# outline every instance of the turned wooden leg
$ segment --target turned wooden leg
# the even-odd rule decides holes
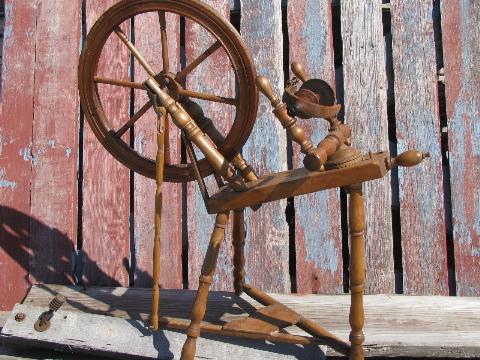
[[[349,227],[351,243],[350,258],[350,281],[351,303],[349,320],[351,327],[349,339],[351,343],[351,349],[349,359],[354,360],[364,360],[364,354],[363,345],[364,339],[363,329],[364,323],[364,315],[363,300],[365,273],[364,227],[365,229],[364,214],[364,209],[362,189],[362,184],[357,184],[349,187],[350,198],[349,203]]]
[[[233,258],[234,272],[233,270],[234,280],[234,286],[235,292],[238,296],[243,292],[243,288],[245,275],[245,269],[244,271],[245,261],[244,253],[245,239],[244,214],[244,209],[234,210],[233,223],[233,241],[232,241],[234,249]]]
[[[200,334],[200,324],[203,319],[205,314],[209,288],[210,288],[215,273],[217,260],[221,242],[223,241],[226,227],[228,222],[228,213],[219,213],[216,217],[215,226],[210,241],[209,245],[203,264],[199,281],[199,286],[196,298],[192,308],[191,321],[186,333],[187,333],[187,338],[182,349],[181,360],[194,360],[196,349],[196,339]]]
[[[160,257],[160,248],[161,244],[160,241],[161,225],[162,203],[162,189],[164,174],[164,154],[165,136],[163,128],[163,118],[159,118],[157,125],[157,144],[156,167],[156,182],[155,205],[155,213],[154,222],[155,230],[153,252],[153,274],[152,297],[152,309],[151,330],[158,330],[159,296]]]

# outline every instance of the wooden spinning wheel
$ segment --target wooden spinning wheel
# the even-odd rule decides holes
[[[292,71],[297,76],[289,81],[282,97],[277,97],[266,77],[256,76],[251,58],[238,33],[224,18],[209,7],[196,0],[123,0],[105,12],[90,31],[79,65],[79,83],[82,105],[92,130],[105,148],[116,158],[132,170],[156,180],[155,207],[155,235],[153,251],[153,277],[151,330],[155,331],[161,326],[186,330],[187,338],[182,350],[181,360],[193,360],[196,352],[196,340],[202,331],[231,336],[307,345],[314,344],[325,344],[355,360],[364,360],[363,343],[363,296],[365,272],[364,249],[364,219],[362,183],[383,177],[393,166],[416,166],[429,154],[410,150],[392,159],[388,152],[363,154],[351,146],[351,128],[336,117],[341,105],[335,104],[335,93],[328,83],[319,79],[309,79],[303,67],[297,63],[292,63]],[[245,281],[244,256],[245,235],[244,226],[244,209],[248,207],[256,210],[264,203],[324,190],[341,186],[349,193],[350,267],[351,308],[350,313],[350,343],[343,341],[324,328],[295,312]],[[194,179],[198,181],[207,211],[217,216],[200,275],[197,296],[192,308],[191,321],[161,318],[159,313],[160,236],[163,181],[179,182]],[[239,154],[254,125],[258,102],[257,88],[270,100],[274,114],[304,155],[305,167],[259,177]],[[234,247],[233,261],[234,287],[237,294],[244,292],[265,307],[247,317],[219,326],[203,323],[209,290],[214,278],[219,250],[232,212],[233,216],[232,242]],[[207,30],[215,39],[200,55],[176,73],[170,72],[166,25],[166,12],[184,16]],[[185,78],[200,64],[221,47],[225,50],[234,74],[236,83],[234,97],[227,97],[194,91],[185,87]],[[158,14],[161,37],[162,70],[153,69],[119,26],[125,21],[148,11]],[[102,84],[144,90],[149,95],[149,101],[118,129],[112,128],[103,108],[97,85]],[[146,73],[141,83],[102,77],[97,71],[101,52],[110,36],[118,37]],[[158,151],[155,161],[138,153],[122,140],[122,135],[139,120],[151,106],[157,114],[156,130]],[[235,118],[232,126],[226,135],[221,134],[194,99],[226,104],[235,108]],[[191,163],[187,165],[165,162],[165,144],[169,119],[181,132]],[[315,147],[303,129],[296,121],[295,116],[306,119],[323,117],[330,125],[327,136]],[[220,189],[210,198],[202,178],[214,172]],[[309,337],[291,335],[283,329],[294,324],[308,333]],[[206,157],[197,162],[193,145]],[[208,74],[209,78],[224,74]]]
[[[110,8],[99,18],[89,33],[87,43],[80,59],[79,68],[79,86],[81,102],[89,124],[98,139],[113,156],[129,168],[147,177],[155,178],[155,161],[137,152],[120,137],[140,119],[152,105],[151,100],[144,104],[124,125],[117,129],[113,128],[102,106],[97,86],[102,83],[116,86],[145,90],[143,83],[106,78],[96,72],[102,50],[110,36],[118,36],[145,71],[145,80],[149,77],[155,78],[174,100],[181,102],[190,99],[199,99],[227,104],[235,108],[234,122],[223,142],[217,144],[219,152],[229,160],[238,154],[248,137],[255,121],[258,101],[258,94],[255,84],[255,71],[251,57],[238,33],[230,23],[208,6],[196,0],[123,0]],[[166,25],[166,12],[182,16],[198,24],[209,32],[215,40],[212,44],[206,45],[205,51],[176,74],[170,72]],[[213,94],[195,92],[184,87],[185,79],[201,63],[220,48],[223,48],[228,57],[235,76],[235,95],[231,97],[224,97]],[[161,37],[159,52],[163,62],[163,69],[153,69],[120,28],[120,24],[136,16],[153,11],[158,14]],[[165,164],[164,181],[177,182],[194,179],[194,170],[191,165],[177,164]],[[202,177],[211,174],[213,170],[205,158],[198,162],[199,171]],[[212,74],[212,76],[222,76],[222,74]]]

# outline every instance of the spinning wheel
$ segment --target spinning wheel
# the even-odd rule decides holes
[[[142,83],[102,77],[97,71],[100,56],[108,38],[112,36],[118,36],[146,72],[144,80],[152,76],[172,98],[181,103],[190,99],[199,99],[227,104],[235,108],[235,116],[233,124],[223,142],[217,144],[219,152],[230,161],[238,153],[248,138],[255,120],[258,100],[258,93],[255,86],[255,70],[250,55],[238,33],[225,19],[208,6],[196,0],[123,0],[106,11],[98,20],[89,32],[87,44],[80,59],[79,70],[79,86],[81,103],[90,125],[97,138],[112,155],[130,169],[151,178],[155,178],[155,161],[138,153],[120,137],[140,119],[153,104],[150,100],[142,107],[121,127],[117,129],[113,128],[102,106],[97,86],[100,83],[112,85],[113,89],[117,86],[145,90]],[[174,13],[197,23],[209,32],[215,40],[205,51],[178,73],[171,73],[169,67],[169,51],[167,43],[166,13]],[[229,98],[211,94],[195,92],[184,87],[185,78],[201,63],[220,48],[223,48],[232,66],[236,84],[235,96]],[[158,13],[161,36],[161,46],[158,52],[163,61],[163,69],[153,69],[120,28],[123,21],[148,12]],[[177,182],[194,179],[194,170],[191,164],[165,164],[164,181]],[[212,168],[205,158],[198,162],[198,168],[202,177],[212,173]],[[212,76],[223,76],[223,74],[212,74]]]
[[[282,97],[277,97],[266,77],[256,76],[251,58],[236,30],[212,9],[196,0],[123,0],[105,12],[90,31],[87,44],[80,59],[79,72],[80,98],[89,123],[98,139],[112,155],[132,170],[156,180],[155,207],[155,235],[153,251],[153,276],[151,329],[155,331],[161,326],[186,330],[187,338],[182,350],[181,360],[192,360],[196,352],[196,340],[202,331],[261,340],[302,344],[325,344],[355,360],[364,360],[363,343],[363,295],[365,271],[364,250],[364,219],[362,183],[383,177],[393,166],[416,166],[429,154],[410,150],[392,159],[387,152],[370,153],[367,157],[351,146],[351,128],[336,118],[341,105],[336,104],[333,89],[322,79],[309,79],[303,67],[297,63],[292,63],[292,70],[297,77],[289,81]],[[348,343],[245,282],[244,257],[245,234],[244,225],[244,208],[249,207],[256,210],[264,203],[315,192],[342,186],[349,194],[350,272],[351,307],[350,314],[351,331]],[[159,317],[160,232],[162,205],[162,185],[164,180],[174,182],[194,179],[198,181],[208,212],[216,215],[215,225],[202,267],[197,296],[192,308],[190,322]],[[239,154],[254,124],[258,100],[257,88],[270,100],[274,114],[304,155],[305,167],[268,175],[258,179],[253,170]],[[247,317],[222,325],[203,324],[209,290],[214,278],[219,250],[232,211],[233,215],[232,243],[234,248],[233,261],[234,287],[237,294],[244,292],[265,307]],[[208,31],[215,39],[204,52],[175,75],[169,68],[169,52],[167,44],[166,13],[172,13],[188,18]],[[220,48],[224,49],[234,73],[236,84],[235,97],[223,97],[216,94],[202,93],[185,88],[185,78],[201,63]],[[161,35],[161,54],[163,70],[153,69],[119,26],[133,16],[154,11],[158,16]],[[114,130],[103,108],[98,90],[98,84],[145,90],[150,100],[120,128]],[[102,77],[97,71],[101,52],[110,36],[118,37],[146,72],[142,83]],[[158,151],[155,161],[138,153],[122,140],[122,135],[139,120],[151,106],[158,115],[156,127]],[[235,119],[228,133],[224,137],[193,98],[226,104],[235,108]],[[171,164],[164,161],[165,143],[169,117],[180,131],[192,164]],[[330,123],[329,134],[315,147],[297,121],[295,116],[307,119],[323,118]],[[203,178],[214,172],[220,188],[211,198],[207,193]],[[311,337],[291,335],[283,329],[294,324],[308,333]],[[200,161],[196,160],[193,144],[206,156]],[[208,74],[213,77],[223,74]]]

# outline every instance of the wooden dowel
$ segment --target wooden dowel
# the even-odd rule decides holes
[[[118,131],[116,131],[115,135],[119,137],[123,136],[123,135],[130,127],[134,125],[136,121],[140,119],[152,105],[151,101],[149,100],[130,118],[128,122],[123,125]]]
[[[178,91],[180,95],[209,101],[237,106],[238,102],[238,100],[234,98],[230,98],[204,93],[194,91],[185,89],[182,89]]]
[[[138,60],[141,65],[145,70],[148,74],[149,76],[154,77],[156,74],[140,53],[130,41],[124,32],[118,26],[113,30],[116,34],[132,53],[134,57]]]
[[[192,71],[209,56],[215,52],[215,51],[221,47],[221,42],[217,41],[213,44],[195,59],[183,69],[175,76],[175,81],[180,82]]]
[[[152,316],[151,327],[154,331],[158,329],[159,294],[160,262],[161,230],[162,206],[162,189],[164,174],[164,150],[165,136],[163,129],[163,124],[164,118],[162,117],[158,119],[157,130],[157,144],[156,167],[156,182],[155,205],[155,210],[154,225],[155,229],[154,234],[153,261],[153,277],[152,300]]]
[[[169,71],[169,65],[168,46],[168,42],[166,30],[166,23],[165,12],[163,11],[159,11],[158,14],[161,33],[162,54],[163,70],[166,73],[170,72]]]
[[[107,84],[111,85],[124,87],[137,89],[144,90],[143,84],[141,83],[133,82],[124,80],[110,79],[111,78],[97,77],[98,76],[94,77],[94,81],[97,83]]]

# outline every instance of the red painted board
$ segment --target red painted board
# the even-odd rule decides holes
[[[448,295],[448,283],[442,165],[435,51],[432,12],[433,3],[419,0],[411,3],[394,2],[391,9],[392,21],[393,61],[396,127],[397,133],[397,147],[398,153],[414,148],[430,152],[431,157],[415,168],[402,168],[398,169],[403,271],[403,288],[405,294],[416,295]]]
[[[246,241],[246,281],[266,291],[286,293],[291,291],[289,268],[289,244],[288,227],[285,216],[286,200],[265,204],[255,214],[247,208],[245,220],[247,230]],[[241,34],[247,46],[251,51],[258,74],[266,76],[270,81],[275,92],[281,97],[284,87],[283,64],[282,18],[280,1],[260,0],[246,0],[241,2]],[[264,96],[260,95],[259,109],[256,123],[249,139],[243,149],[243,154],[246,159],[260,175],[287,170],[286,134],[279,121],[274,117],[270,103]]]
[[[130,195],[130,171],[110,155],[98,141],[89,127],[85,125],[83,141],[83,198],[82,219],[83,249],[85,258],[84,275],[86,283],[92,285],[118,285],[125,286],[129,285],[128,269],[130,257],[129,241]],[[97,70],[97,76],[118,79],[129,79],[130,54],[128,50],[116,35],[111,34],[103,50]],[[120,128],[129,118],[130,90],[125,88],[120,89],[101,84],[98,88],[103,107],[109,120],[114,128]],[[116,0],[86,0],[86,13],[87,29],[91,28],[98,17],[110,6],[114,4]],[[129,37],[130,21],[126,21],[120,27]],[[129,138],[128,131],[123,138],[129,144]]]
[[[446,102],[446,106],[448,126],[450,177],[451,190],[456,284],[457,295],[464,296],[480,296],[480,184],[478,180],[480,176],[480,63],[480,45],[478,40],[480,36],[479,20],[480,16],[480,3],[473,1],[462,1],[460,2],[442,2],[442,25]]]
[[[343,49],[343,68],[344,90],[345,122],[352,126],[352,145],[364,153],[389,150],[388,135],[387,98],[387,81],[385,67],[385,49],[382,31],[382,4],[378,1],[367,1],[356,0],[341,2],[341,26]],[[394,293],[393,237],[392,232],[390,174],[382,179],[366,183],[364,187],[366,228],[365,236],[366,246],[366,293]]]
[[[38,3],[37,16],[34,110],[32,142],[31,215],[35,220],[31,224],[31,243],[30,274],[32,282],[55,283],[72,283],[71,268],[71,255],[77,235],[77,195],[78,129],[79,106],[77,84],[77,63],[71,60],[78,57],[81,41],[81,10],[82,4],[80,0],[71,1],[68,5],[60,9],[56,0],[45,0]],[[45,231],[45,225],[50,229]]]
[[[297,292],[302,293],[313,293],[334,294],[343,292],[343,275],[340,203],[338,188],[294,198],[295,210],[296,273]],[[288,2],[287,14],[290,62],[300,62],[306,70],[309,78],[320,78],[326,81],[335,89],[335,76],[333,56],[333,46],[332,17],[330,0],[294,0]],[[306,134],[315,145],[324,138],[328,131],[328,122],[318,119],[311,119],[307,120],[297,119],[298,123],[305,129]],[[293,167],[303,167],[303,157],[297,144],[293,144]]]
[[[156,186],[155,181],[134,173],[134,194],[133,227],[135,268],[134,275],[134,287],[152,287],[153,246],[154,234],[154,198]],[[165,288],[182,288],[182,185],[178,183],[163,183],[163,204],[161,234],[161,256],[160,287]],[[159,18],[157,12],[153,12],[139,15],[134,18],[135,36],[135,45],[140,52],[154,70],[159,73],[163,68],[162,63],[162,48],[160,38]],[[145,156],[155,159],[157,149],[156,132],[156,122],[157,116],[152,108],[134,126],[134,146],[136,151]],[[169,50],[170,70],[173,74],[179,70],[180,56],[179,36],[180,32],[179,16],[172,14],[167,14],[166,18]],[[180,163],[181,158],[180,149],[180,133],[174,124],[170,121],[170,156],[172,163]],[[138,62],[134,60],[134,81],[142,82],[147,79],[147,74]],[[148,99],[146,92],[141,90],[135,90],[134,99],[136,112]]]
[[[31,143],[33,112],[36,18],[37,7],[35,2],[28,0],[5,0],[5,19],[1,99],[0,132],[0,280],[1,287],[0,296],[0,311],[10,310],[16,302],[20,302],[25,295],[29,285],[30,219]]]
[[[189,288],[196,289],[201,271],[201,267],[214,226],[215,216],[207,213],[200,191],[196,182],[189,182],[187,186],[187,211],[188,241],[188,282]],[[212,54],[187,77],[187,89],[228,97],[234,96],[234,76],[227,56],[224,50],[221,48]],[[185,26],[185,41],[186,61],[187,65],[216,41],[214,37],[196,23],[187,19]],[[217,270],[212,289],[219,290],[233,290],[233,284],[231,235],[231,222],[227,229],[227,233],[218,258]],[[226,135],[234,119],[234,110],[232,106],[228,105],[192,99],[202,106],[206,116],[212,119],[217,129]],[[210,0],[204,2],[212,7],[229,20],[230,0]],[[212,175],[205,180],[211,194],[218,188]],[[197,158],[203,158],[202,154],[197,151]]]

